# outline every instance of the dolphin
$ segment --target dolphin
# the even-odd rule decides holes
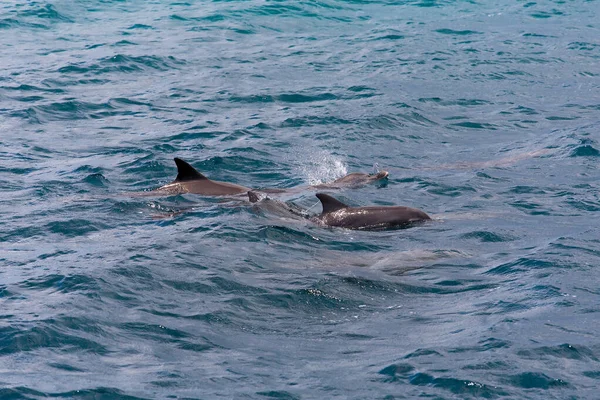
[[[308,190],[333,190],[347,188],[357,188],[368,184],[386,180],[389,174],[387,171],[381,171],[374,174],[361,173],[357,172],[346,175],[332,182],[305,186],[300,186],[292,188],[261,188],[256,190],[262,193],[271,195],[286,194],[296,194]]]
[[[316,196],[321,201],[323,210],[321,214],[310,219],[322,225],[352,229],[363,230],[376,230],[407,227],[417,222],[425,221],[431,219],[426,213],[418,209],[401,206],[382,206],[360,207],[351,207],[332,197],[323,193],[317,193]]]
[[[387,171],[380,171],[374,174],[356,173],[351,173],[336,180],[330,183],[321,184],[315,185],[310,186],[310,188],[317,189],[329,189],[344,188],[348,187],[351,188],[355,188],[370,183],[379,181],[387,178],[389,174]]]
[[[241,194],[245,193],[251,190],[250,188],[226,182],[216,181],[209,179],[186,162],[179,158],[174,158],[178,171],[178,173],[175,180],[151,192],[170,195],[174,195],[188,193],[210,196],[227,196]]]
[[[252,190],[247,193],[249,202],[254,204],[253,208],[262,214],[266,213],[278,216],[285,219],[304,220],[308,219],[308,214],[301,208],[291,203],[284,202],[279,200],[273,199],[264,193]]]

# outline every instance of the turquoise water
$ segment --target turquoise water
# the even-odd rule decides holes
[[[0,7],[0,227],[0,397],[13,399],[62,398],[175,398],[316,399],[469,398],[594,399],[600,379],[600,291],[596,271],[600,258],[598,161],[600,154],[600,15],[598,1],[492,2],[421,1],[233,1],[191,2],[82,0],[43,2],[4,2]],[[371,172],[375,166],[390,171],[388,183],[330,193],[351,205],[408,205],[425,210],[436,220],[410,229],[372,233],[327,228],[258,209],[238,200],[185,195],[160,198],[134,197],[126,193],[154,189],[175,178],[174,156],[182,157],[211,178],[254,187],[291,187],[326,182],[353,171]],[[309,190],[284,198],[314,214],[321,211],[313,191]]]

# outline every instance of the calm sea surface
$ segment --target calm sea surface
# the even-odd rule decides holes
[[[600,382],[600,180],[600,3],[596,1],[460,1],[428,0],[210,1],[1,1],[0,7],[0,399],[68,398],[83,399],[413,399],[597,399]],[[354,171],[389,170],[388,183],[330,193],[351,205],[407,205],[424,209],[435,221],[405,230],[370,232],[330,229],[254,207],[243,201],[196,196],[134,197],[127,193],[151,190],[174,179],[176,155],[212,178],[253,187],[291,187],[327,182]],[[284,198],[314,214],[322,210],[311,189]]]

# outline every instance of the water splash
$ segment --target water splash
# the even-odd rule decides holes
[[[377,173],[381,172],[381,167],[380,169],[379,163],[375,162],[373,165],[372,171],[373,169],[373,174],[379,174]]]
[[[308,154],[302,161],[301,159],[302,165],[299,166],[300,173],[302,174],[309,185],[315,185],[330,182],[347,174],[347,167],[339,157],[331,154],[323,150],[319,150]]]

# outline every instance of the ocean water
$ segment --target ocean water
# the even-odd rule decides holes
[[[201,1],[77,0],[1,2],[0,10],[0,398],[151,399],[167,398],[306,399],[517,399],[596,399],[600,382],[600,292],[598,272],[600,253],[598,161],[600,154],[600,4],[596,1],[465,1],[435,0]],[[408,205],[425,210],[435,221],[409,229],[374,232],[329,229],[257,208],[241,200],[197,196],[135,197],[127,193],[154,189],[172,180],[176,173],[173,157],[182,157],[211,178],[254,187],[293,187],[330,181],[352,171],[389,170],[388,182],[330,193],[351,205]],[[306,190],[284,198],[313,215],[321,211],[313,191]]]

